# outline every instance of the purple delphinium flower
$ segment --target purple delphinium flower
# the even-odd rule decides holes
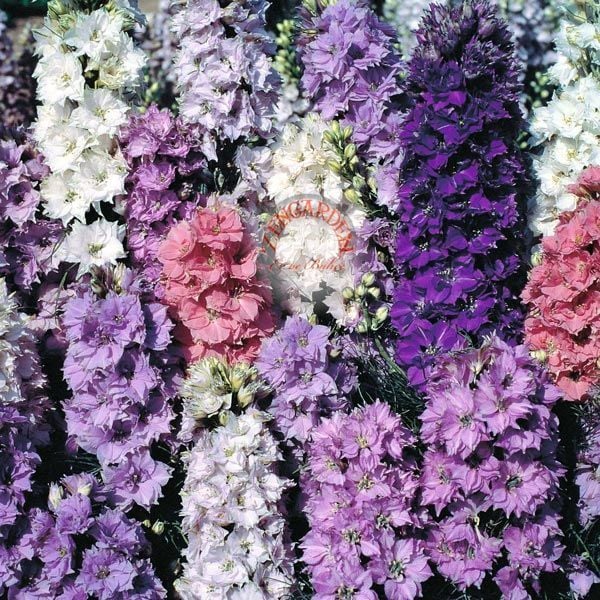
[[[142,114],[132,114],[120,135],[120,145],[130,169],[126,182],[127,194],[124,202],[127,233],[126,243],[131,266],[142,271],[146,280],[154,286],[154,296],[161,297],[161,286],[157,285],[162,267],[156,257],[160,243],[173,224],[178,220],[189,219],[196,207],[204,204],[204,198],[195,191],[195,187],[201,180],[206,161],[198,146],[193,128],[185,125],[167,109],[159,110],[156,105],[152,105]]]
[[[61,222],[49,219],[43,215],[39,187],[41,181],[47,175],[48,171],[41,158],[26,135],[0,127],[0,274],[7,278],[10,289],[27,294],[31,292],[33,286],[38,283],[57,266],[53,256],[55,247],[63,235],[63,228]]]
[[[31,329],[28,318],[19,311],[14,296],[9,295],[5,280],[0,278],[0,478],[0,582],[0,596],[18,573],[21,556],[14,543],[26,521],[24,517],[27,497],[33,486],[33,475],[40,462],[39,449],[49,443],[49,429],[45,417],[50,408],[50,401],[46,394],[46,380],[42,373],[36,342],[36,337]]]
[[[356,385],[356,373],[350,364],[334,360],[331,355],[338,351],[334,343],[330,341],[330,329],[321,325],[312,325],[303,317],[289,317],[275,336],[265,341],[256,365],[260,373],[275,391],[270,411],[274,416],[276,429],[282,433],[289,444],[302,446],[309,438],[311,430],[325,417],[347,406],[347,396]]]
[[[301,480],[306,500],[304,509],[311,529],[302,541],[303,559],[310,574],[316,598],[344,597],[345,593],[354,592],[365,598],[378,598],[372,587],[375,583],[383,586],[387,599],[412,600],[420,595],[422,583],[432,576],[424,546],[416,532],[427,523],[427,515],[418,506],[418,476],[416,463],[411,457],[415,441],[412,435],[386,405],[378,402],[347,414],[338,412],[315,428],[307,450],[307,464]]]
[[[133,284],[133,271],[124,271],[115,283],[118,291],[106,290],[98,296],[83,285],[76,289],[73,298],[66,303],[62,322],[68,344],[63,373],[73,395],[64,404],[68,433],[78,446],[98,457],[111,500],[124,509],[135,503],[148,509],[161,496],[161,488],[169,478],[170,469],[150,456],[149,451],[155,442],[168,440],[172,415],[170,402],[177,392],[178,364],[167,347],[172,326],[163,306],[150,302],[140,290],[146,285],[140,280]]]
[[[37,508],[30,510],[20,536],[14,540],[13,548],[21,563],[10,584],[10,598],[52,598],[84,600],[91,594],[96,598],[144,598],[148,600],[158,600],[165,597],[166,592],[156,577],[148,560],[150,548],[139,525],[116,509],[101,509],[107,498],[103,486],[89,474],[64,477],[59,484],[51,484],[48,511]]]
[[[135,574],[134,565],[121,554],[108,549],[92,548],[84,553],[82,566],[77,581],[88,593],[92,593],[100,600],[109,600],[117,594],[132,592],[134,588],[133,583]]]
[[[397,100],[402,91],[397,81],[403,66],[395,49],[396,35],[393,28],[379,19],[366,3],[350,0],[341,0],[330,5],[317,15],[306,15],[303,32],[298,41],[300,51],[299,55],[304,68],[301,83],[308,98],[312,100],[315,109],[325,120],[338,119],[345,125],[350,125],[353,130],[352,139],[364,159],[375,165],[392,165],[400,153],[398,124],[399,120]]]
[[[472,586],[480,587],[487,576],[493,577],[503,592],[532,584],[544,572],[556,572],[563,549],[556,520],[556,504],[559,480],[565,471],[556,458],[558,443],[558,420],[551,411],[559,396],[557,389],[550,383],[547,374],[530,359],[527,348],[523,346],[512,347],[493,335],[478,349],[464,348],[439,359],[426,384],[426,407],[421,416],[421,438],[426,445],[421,476],[422,502],[435,510],[435,516],[429,524],[427,550],[440,573],[462,589]],[[526,563],[519,553],[525,535],[542,554],[532,554],[540,560]],[[497,560],[503,548],[509,553],[509,562],[517,571],[501,569]],[[499,520],[506,524],[498,530]]]
[[[274,118],[280,83],[280,79],[270,60],[275,52],[275,44],[265,29],[265,15],[268,3],[263,0],[192,0],[173,18],[174,32],[180,43],[180,48],[175,58],[174,70],[176,89],[179,93],[180,115],[186,123],[197,124],[203,152],[211,160],[216,159],[216,148],[219,143],[258,136],[268,139],[274,132]]]
[[[400,182],[396,205],[399,221],[396,254],[398,281],[392,319],[399,336],[397,359],[414,385],[422,388],[428,367],[435,362],[435,354],[428,352],[429,347],[439,347],[442,352],[450,350],[458,335],[463,334],[478,342],[495,328],[507,339],[513,339],[520,334],[522,317],[518,296],[524,282],[525,247],[524,192],[526,184],[524,161],[517,148],[516,139],[522,124],[519,106],[520,83],[509,32],[486,2],[472,0],[454,9],[432,4],[416,36],[419,42],[409,63],[409,74],[405,84],[410,108],[403,125],[401,140],[405,152],[397,177]],[[450,335],[441,344],[439,326]]]

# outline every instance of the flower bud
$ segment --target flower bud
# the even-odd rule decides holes
[[[251,388],[245,387],[241,387],[237,395],[238,405],[242,408],[244,408],[250,404],[253,400],[255,395]]]
[[[353,143],[349,143],[344,149],[344,158],[348,159],[348,160],[355,156],[356,154],[356,145]]]
[[[531,257],[531,262],[534,267],[538,266],[542,263],[543,257],[541,250],[537,250],[539,251],[534,251],[534,252]]]
[[[144,519],[146,520],[142,521],[142,525],[147,528],[150,528],[152,524],[151,523],[149,519]]]
[[[337,359],[341,354],[341,350],[338,348],[332,348],[329,352],[329,354],[330,358],[335,359]]]
[[[381,323],[387,320],[387,319],[389,315],[389,307],[384,305],[385,306],[381,306],[376,310],[375,314],[375,318],[377,322]]]
[[[347,200],[352,203],[357,204],[361,204],[361,198],[359,193],[355,190],[351,188],[344,190],[344,195]]]
[[[361,277],[361,281],[365,286],[369,287],[373,285],[376,279],[374,274],[370,272],[365,274]]]
[[[360,298],[362,298],[367,294],[367,290],[366,286],[361,283],[357,286],[355,291],[356,295]]]
[[[354,297],[354,292],[353,288],[349,287],[345,287],[342,291],[342,296],[345,300],[349,301],[353,299]]]
[[[152,525],[151,529],[154,534],[158,535],[162,535],[164,531],[165,527],[164,523],[161,521],[157,521]]]
[[[364,178],[360,175],[354,175],[352,179],[352,187],[357,190],[357,191],[362,189],[364,187],[366,183]]]
[[[381,291],[379,287],[371,286],[373,287],[369,287],[367,291],[369,295],[375,299],[379,299]]]
[[[317,315],[313,314],[308,318],[309,323],[312,325],[317,325],[318,323],[318,319]]]
[[[323,137],[324,141],[332,145],[336,144],[335,143],[335,137],[332,131],[326,131],[323,133]]]
[[[63,490],[61,486],[57,484],[51,483],[49,491],[49,496],[48,501],[50,508],[56,510],[60,504],[62,500],[63,496]]]
[[[250,369],[247,364],[243,363],[239,363],[232,368],[229,375],[229,380],[232,392],[238,392],[246,382],[250,374]]]
[[[340,164],[337,160],[333,159],[329,159],[327,162],[327,167],[334,173],[338,175],[341,173],[342,168]]]
[[[345,139],[349,139],[352,135],[353,130],[351,126],[349,125],[343,128],[342,135]]]
[[[368,326],[365,320],[361,320],[358,324],[356,328],[358,333],[363,334],[364,334],[368,332]]]
[[[77,493],[88,497],[92,490],[92,484],[88,482],[87,483],[78,485],[77,489]]]

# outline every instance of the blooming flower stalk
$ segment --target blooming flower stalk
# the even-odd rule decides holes
[[[44,597],[80,599],[91,594],[99,600],[145,598],[149,600],[158,600],[165,597],[166,592],[156,576],[149,560],[150,547],[140,527],[117,509],[101,508],[106,500],[105,491],[93,476],[86,474],[65,476],[60,482],[51,484],[48,502],[49,510],[34,508],[27,515],[28,523],[24,533],[18,540],[14,550],[21,560],[20,570],[11,584],[10,591],[17,597],[39,598]]]
[[[169,353],[172,324],[167,315],[166,307],[145,299],[136,284],[134,272],[118,269],[106,276],[112,280],[110,287],[98,279],[94,285],[95,293],[83,285],[65,306],[63,326],[68,343],[64,374],[73,396],[64,404],[68,432],[75,444],[98,458],[107,490],[116,505],[125,509],[135,504],[147,508],[156,503],[161,494],[161,488],[169,479],[170,469],[163,463],[154,459],[150,452],[154,444],[169,437],[172,414],[170,403],[176,392],[178,371]]]
[[[162,267],[157,256],[160,244],[171,227],[180,219],[189,219],[203,199],[194,189],[206,164],[204,156],[199,152],[193,131],[168,110],[160,110],[153,104],[142,114],[132,114],[120,133],[120,146],[129,168],[126,184],[127,195],[124,201],[124,214],[127,232],[127,245],[129,264],[142,272],[146,281],[155,285],[154,295],[161,298],[162,290],[158,283]]]
[[[394,166],[400,158],[399,130],[401,115],[397,101],[401,91],[398,80],[403,68],[395,49],[396,37],[393,27],[381,21],[365,3],[352,0],[341,0],[328,6],[319,15],[310,14],[306,16],[302,34],[298,40],[300,58],[304,68],[301,83],[314,108],[326,122],[336,118],[345,126],[352,127],[352,139],[361,158],[380,169],[378,203],[391,206],[394,186],[388,175],[398,169]]]
[[[0,461],[1,469],[0,490],[0,591],[4,592],[17,576],[21,557],[13,548],[13,538],[18,535],[20,520],[25,511],[26,496],[32,489],[34,471],[41,461],[37,450],[49,442],[49,429],[45,422],[45,413],[50,407],[46,388],[46,381],[41,371],[35,336],[29,325],[29,318],[18,311],[14,297],[8,294],[6,282],[2,277],[0,284]]]
[[[355,232],[365,220],[365,210],[348,200],[346,193],[350,187],[332,167],[338,157],[327,141],[327,125],[316,113],[309,113],[305,117],[285,126],[280,136],[271,147],[271,167],[265,182],[266,191],[273,204],[273,215],[265,230],[265,242],[273,264],[273,271],[283,306],[293,313],[310,316],[314,311],[316,303],[323,302],[329,313],[344,323],[342,290],[353,283],[352,252],[356,245]]]
[[[400,220],[395,253],[398,281],[392,311],[392,321],[398,333],[396,359],[407,371],[409,381],[418,387],[424,384],[428,367],[434,363],[438,355],[451,349],[463,334],[477,340],[496,328],[509,340],[519,334],[522,316],[517,294],[524,283],[523,259],[526,227],[524,216],[525,166],[515,143],[521,122],[519,106],[520,85],[508,29],[495,16],[491,7],[484,2],[472,1],[452,10],[433,4],[417,35],[419,43],[410,62],[406,86],[411,105],[402,129],[401,140],[406,152],[399,171],[398,215]]]
[[[350,362],[346,360],[336,342],[331,340],[331,330],[324,325],[311,325],[304,317],[289,317],[282,328],[271,338],[264,342],[256,366],[261,375],[275,392],[269,411],[273,414],[275,429],[282,433],[287,444],[303,451],[312,431],[323,419],[338,411],[343,411],[348,405],[348,397],[356,384],[356,374]]]
[[[600,235],[600,167],[588,167],[581,174],[576,184],[569,188],[577,200],[578,208],[572,212],[562,214],[554,233],[543,238],[538,263],[531,271],[528,283],[523,293],[523,299],[529,306],[529,313],[525,324],[526,340],[535,355],[546,363],[557,384],[569,400],[583,400],[593,395],[600,380],[599,352],[600,329],[598,323],[597,304],[600,293],[598,265],[599,253],[597,246]]]
[[[568,2],[556,40],[557,60],[550,70],[550,74],[560,88],[548,105],[537,109],[534,114],[530,128],[533,135],[533,145],[542,147],[542,152],[534,161],[535,172],[540,183],[535,199],[530,208],[529,225],[534,234],[551,235],[558,225],[560,214],[576,209],[578,197],[569,189],[586,166],[600,164],[598,129],[598,122],[600,89],[596,73],[597,64],[600,60],[600,47],[597,41],[597,34],[600,29],[600,15],[594,2]]]
[[[179,100],[181,117],[185,122],[198,125],[202,151],[211,160],[217,160],[216,150],[219,144],[258,137],[268,138],[275,132],[274,120],[280,80],[270,58],[275,55],[275,45],[271,37],[265,30],[265,12],[269,4],[263,0],[228,0],[221,2],[214,0],[189,0],[173,19],[174,32],[181,45],[175,59],[174,73]]]
[[[518,56],[523,66],[524,92],[523,104],[526,108],[539,100],[538,93],[542,91],[536,87],[541,71],[549,66],[554,60],[552,49],[552,41],[557,22],[558,11],[555,0],[490,0],[507,22],[512,34]],[[416,32],[423,16],[432,2],[428,0],[384,0],[383,13],[386,19],[396,27],[403,55],[408,55],[417,43]],[[435,3],[449,6],[459,4],[451,0],[445,0]]]
[[[239,211],[233,207],[216,203],[208,207],[198,209],[189,221],[182,221],[171,228],[158,251],[158,258],[163,265],[162,277],[164,297],[179,325],[175,335],[185,348],[186,357],[190,362],[208,356],[221,356],[231,362],[250,361],[258,354],[261,340],[274,330],[274,318],[271,312],[272,300],[271,291],[262,274],[258,260],[258,248],[249,230],[243,225]]]
[[[121,231],[105,220],[104,207],[115,207],[115,197],[125,191],[126,164],[115,143],[118,130],[127,120],[128,100],[138,89],[145,60],[144,54],[136,48],[129,33],[139,15],[129,2],[110,2],[94,10],[85,9],[76,2],[53,0],[43,27],[36,32],[38,64],[35,71],[38,85],[37,93],[40,104],[34,130],[34,136],[52,173],[44,180],[41,190],[45,212],[49,217],[61,220],[65,226],[74,223],[58,253],[64,261],[79,264],[79,274],[86,272],[91,266],[111,264],[124,256]],[[85,225],[90,215],[96,215],[99,220],[89,225]]]
[[[379,596],[373,589],[375,585],[383,586],[385,597],[394,600],[409,600],[420,596],[423,582],[433,576],[422,543],[414,534],[415,529],[423,525],[422,514],[414,509],[419,485],[415,462],[409,454],[416,440],[385,404],[379,402],[346,414],[338,412],[315,429],[308,450],[307,470],[303,479],[305,493],[308,497],[305,509],[311,529],[302,541],[303,557],[311,577],[316,599],[355,596],[374,600]]]
[[[287,485],[286,481],[274,474],[273,466],[281,459],[276,443],[265,426],[267,415],[255,409],[250,409],[242,415],[228,414],[225,424],[212,430],[204,429],[186,459],[187,473],[182,494],[183,504],[183,529],[187,533],[189,545],[184,552],[186,560],[183,576],[176,583],[176,590],[184,600],[197,600],[211,596],[227,599],[246,598],[282,599],[288,597],[292,583],[292,563],[285,541],[285,523],[276,505]]]
[[[493,335],[477,349],[467,348],[438,360],[428,380],[426,408],[421,417],[421,439],[426,444],[421,477],[422,502],[433,510],[436,521],[429,526],[427,549],[439,572],[463,590],[471,586],[481,587],[486,577],[492,577],[506,598],[525,598],[525,588],[531,586],[539,591],[539,578],[542,572],[557,572],[563,549],[556,507],[559,479],[565,471],[557,460],[558,420],[551,410],[559,397],[558,390],[549,382],[547,374],[531,360],[526,346],[511,347]],[[497,560],[502,548],[507,552],[508,566]]]

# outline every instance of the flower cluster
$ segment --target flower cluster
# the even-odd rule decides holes
[[[556,18],[556,11],[553,3],[546,0],[491,0],[506,19],[512,34],[519,57],[525,69],[526,87],[531,83],[528,79],[535,79],[536,73],[551,63],[553,59],[551,47]],[[431,0],[420,0],[409,2],[402,0],[385,0],[383,10],[385,18],[396,27],[403,54],[408,54],[417,43],[415,32],[418,28],[421,18],[431,3]],[[437,4],[451,5],[453,0],[445,0]],[[535,98],[525,98],[525,103],[530,104]]]
[[[543,237],[541,258],[538,265],[532,269],[523,297],[530,310],[525,323],[526,340],[538,358],[545,361],[557,384],[570,400],[580,400],[588,397],[600,381],[600,324],[597,307],[600,296],[600,201],[600,167],[588,167],[581,175],[577,183],[571,189],[581,205],[575,212],[563,213],[553,235]]]
[[[142,271],[146,280],[155,284],[159,280],[161,269],[157,256],[159,245],[169,229],[179,220],[190,218],[201,199],[194,186],[198,173],[205,165],[205,159],[197,150],[193,132],[168,110],[158,110],[157,105],[152,105],[142,114],[132,114],[120,134],[121,150],[128,164],[129,172],[126,183],[127,196],[124,202],[127,233],[127,246],[131,266]],[[159,287],[154,294],[159,297],[161,291]]]
[[[316,599],[355,597],[377,599],[373,586],[381,586],[389,600],[409,600],[420,595],[422,583],[433,575],[424,552],[424,543],[411,533],[423,525],[422,515],[415,509],[419,484],[415,461],[410,455],[415,443],[413,436],[391,412],[388,405],[379,402],[348,414],[337,413],[314,429],[308,452],[307,470],[303,479],[307,498],[305,509],[311,529],[302,541],[303,557],[311,576]]]
[[[250,360],[257,355],[261,340],[273,331],[274,319],[271,310],[272,299],[270,288],[261,275],[257,247],[250,232],[242,223],[239,211],[230,206],[215,204],[206,208],[200,208],[189,221],[183,221],[173,226],[158,251],[158,257],[163,266],[164,301],[170,306],[179,325],[176,337],[185,347],[187,359],[192,361],[208,356],[221,356],[232,362]]]
[[[348,200],[346,196],[348,185],[332,167],[337,157],[326,141],[327,125],[317,114],[311,113],[296,122],[287,124],[272,148],[271,166],[265,184],[268,194],[274,205],[274,214],[266,230],[266,239],[283,304],[290,312],[311,315],[317,302],[322,302],[331,314],[343,322],[344,318],[342,290],[353,283],[351,256],[354,243],[354,230],[360,227],[365,217],[365,211]],[[301,208],[303,202],[307,209]]]
[[[401,133],[401,140],[406,152],[400,167],[397,204],[399,223],[395,258],[399,275],[391,317],[399,336],[396,359],[407,371],[410,382],[417,386],[423,385],[428,367],[435,362],[436,356],[451,349],[463,333],[476,339],[496,328],[508,339],[520,331],[522,314],[517,294],[524,282],[523,268],[525,232],[523,204],[526,179],[524,163],[515,143],[521,122],[519,106],[520,86],[508,29],[495,16],[489,4],[475,0],[454,9],[433,5],[416,35],[419,43],[409,64],[410,72],[406,84],[411,105]]]
[[[117,509],[98,509],[107,500],[104,490],[90,474],[65,476],[59,484],[51,484],[47,511],[36,507],[27,514],[27,527],[14,549],[21,561],[10,588],[16,598],[67,598],[77,600],[92,596],[99,600],[144,598],[150,600],[158,600],[165,597],[165,591],[155,575],[149,559],[150,548],[140,527]]]
[[[312,325],[302,317],[289,317],[282,328],[271,338],[263,343],[260,355],[256,363],[258,370],[274,391],[274,395],[270,410],[274,417],[275,427],[289,444],[298,443],[303,446],[310,437],[312,431],[324,418],[347,407],[348,396],[356,384],[356,373],[350,363],[346,360],[336,342],[330,340],[331,332],[328,327],[321,325]]]
[[[178,438],[185,442],[189,442],[197,437],[198,432],[217,419],[228,419],[229,411],[243,409],[252,403],[258,393],[262,391],[263,387],[257,376],[257,369],[245,363],[236,363],[230,366],[222,359],[215,357],[207,357],[193,364],[188,368],[185,379],[180,389],[180,394],[183,400],[182,421],[178,434]]]
[[[95,285],[98,295],[83,285],[65,306],[63,324],[68,346],[64,369],[64,376],[72,392],[72,398],[66,401],[64,406],[69,434],[78,446],[97,457],[101,464],[103,477],[112,500],[119,506],[127,508],[135,503],[148,509],[161,496],[161,488],[169,479],[170,468],[150,456],[151,445],[169,435],[172,414],[169,401],[176,393],[177,369],[168,351],[172,326],[165,306],[143,300],[134,282],[136,276],[132,271],[115,272],[112,289],[102,289],[100,284]]]
[[[351,0],[341,0],[332,4],[316,16],[307,18],[303,34],[298,41],[301,61],[304,67],[301,83],[316,109],[326,121],[336,118],[353,128],[353,140],[361,154],[369,158],[375,163],[393,161],[400,151],[397,135],[400,119],[395,106],[395,98],[401,92],[397,79],[401,71],[401,64],[394,48],[396,37],[393,27],[381,21],[373,11],[362,3]]]
[[[20,516],[24,513],[25,495],[32,487],[32,476],[40,461],[37,448],[48,443],[48,428],[44,422],[44,412],[50,408],[45,392],[45,380],[41,373],[34,335],[28,327],[28,319],[18,311],[13,297],[8,294],[5,280],[0,278],[0,562],[0,593],[11,583],[20,559],[12,550],[13,540]]]
[[[577,196],[569,191],[569,186],[574,183],[585,167],[600,163],[598,128],[600,115],[600,86],[595,71],[600,63],[600,47],[597,38],[600,27],[600,17],[584,2],[570,6],[562,21],[556,42],[558,56],[557,63],[549,70],[561,88],[548,105],[536,109],[530,128],[536,145],[543,144],[543,151],[534,161],[535,171],[540,183],[535,200],[530,211],[530,227],[535,234],[551,235],[558,224],[560,213],[574,210],[577,205]]]
[[[478,349],[467,348],[439,360],[428,381],[426,409],[421,416],[421,439],[426,443],[421,480],[423,504],[431,506],[435,512],[437,523],[431,525],[428,535],[428,551],[439,572],[462,589],[481,586],[486,575],[494,573],[496,583],[508,599],[524,598],[524,584],[536,587],[540,572],[556,572],[562,551],[554,503],[558,494],[558,480],[564,471],[556,458],[558,439],[558,420],[551,411],[560,394],[549,382],[547,375],[530,358],[526,346],[511,347],[494,335]],[[508,553],[508,565],[498,569],[497,559],[502,548]]]
[[[37,93],[40,103],[34,136],[51,171],[41,188],[45,212],[49,217],[62,220],[64,226],[76,221],[58,253],[64,262],[79,263],[79,274],[87,271],[91,266],[113,263],[124,255],[118,229],[103,218],[102,207],[114,205],[114,197],[125,192],[126,164],[114,142],[119,129],[127,120],[128,105],[124,98],[138,88],[145,59],[144,54],[136,48],[129,34],[137,14],[127,0],[117,2],[113,0],[102,7],[89,11],[53,0],[43,28],[36,32],[38,62],[35,72],[38,84]],[[89,211],[93,208],[100,220],[86,226]]]
[[[181,45],[175,59],[174,71],[181,115],[185,122],[198,124],[202,150],[207,157],[216,160],[217,142],[235,141],[241,138],[268,137],[274,132],[273,124],[280,83],[280,79],[271,62],[276,49],[273,41],[264,29],[267,4],[264,0],[190,0],[183,9],[176,14],[173,21],[174,32]]]
[[[0,129],[0,271],[8,280],[11,289],[27,292],[36,284],[40,282],[42,275],[52,270],[56,264],[54,257],[54,251],[63,234],[63,228],[60,221],[44,218],[39,190],[40,182],[49,173],[40,156],[35,150],[30,139],[23,135]]]
[[[23,48],[18,55],[14,55],[14,48],[6,26],[6,16],[0,9],[0,123],[7,127],[24,126],[29,126],[35,117],[35,81],[33,77],[34,61],[32,52],[27,48],[33,41],[28,37]]]
[[[182,600],[196,600],[200,598],[255,599],[275,600],[289,597],[292,581],[292,564],[285,538],[285,523],[277,505],[288,483],[274,472],[274,467],[281,458],[276,443],[265,426],[268,415],[253,409],[239,416],[229,413],[225,424],[211,431],[206,428],[186,458],[187,473],[182,494],[183,504],[183,529],[187,535],[189,544],[184,553],[186,560],[183,575],[176,583],[176,588]]]

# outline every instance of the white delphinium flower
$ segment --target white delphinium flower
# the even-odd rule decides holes
[[[78,275],[88,272],[91,266],[115,265],[118,259],[126,257],[122,242],[125,231],[124,226],[101,218],[89,225],[79,222],[74,223],[71,230],[57,250],[61,259],[66,262],[79,264]]]
[[[365,218],[365,211],[347,200],[344,193],[349,184],[330,167],[338,158],[323,137],[329,126],[317,115],[311,113],[296,122],[286,124],[280,137],[272,146],[271,167],[266,186],[276,214],[266,228],[265,238],[272,251],[274,269],[278,279],[282,304],[294,313],[309,316],[314,312],[315,303],[323,302],[331,315],[335,312],[341,323],[347,322],[340,309],[342,288],[353,284],[353,277],[348,244],[352,242],[353,231],[360,227]],[[305,209],[296,209],[294,202],[304,202]]]
[[[292,582],[292,562],[285,541],[285,522],[277,507],[288,482],[274,473],[275,465],[281,458],[276,442],[266,427],[267,415],[251,408],[240,417],[228,412],[226,424],[210,431],[205,429],[186,458],[187,473],[182,494],[182,527],[188,538],[188,546],[184,552],[186,562],[183,575],[176,583],[177,592],[185,600],[195,600],[199,598],[253,598],[259,589],[262,599],[286,598],[289,594]]]
[[[335,206],[344,206],[349,214],[358,221],[365,215],[344,200],[344,191],[348,186],[339,175],[333,172],[327,163],[337,158],[335,154],[325,143],[323,135],[328,129],[327,124],[316,113],[310,113],[295,123],[289,123],[285,126],[281,135],[272,147],[272,168],[266,185],[269,195],[278,207],[284,206],[287,202],[301,195],[317,196]]]
[[[42,185],[43,209],[48,216],[62,220],[64,226],[73,226],[56,254],[59,259],[80,264],[79,274],[86,272],[91,265],[111,264],[124,256],[120,227],[105,220],[102,211],[103,203],[114,205],[117,197],[124,193],[127,165],[115,143],[118,132],[127,119],[128,107],[127,100],[141,83],[145,57],[143,52],[135,47],[130,32],[139,14],[126,0],[111,0],[96,10],[71,10],[56,0],[51,0],[44,26],[35,33],[37,54],[40,58],[35,73],[38,84],[39,111],[33,134],[52,173]],[[90,225],[83,225],[94,219],[93,209],[99,218]]]
[[[38,402],[40,388],[44,385],[44,380],[40,370],[38,356],[36,350],[36,338],[33,332],[29,327],[29,317],[18,311],[14,298],[9,293],[4,279],[0,277],[0,404],[5,405],[25,402],[29,400]],[[37,410],[32,403],[29,418],[33,424]]]
[[[103,135],[114,136],[118,133],[119,129],[127,120],[128,107],[127,104],[115,96],[110,90],[104,89],[94,89],[86,88],[81,103],[73,110],[71,117],[74,124],[80,127],[87,129],[91,134],[99,136]]]
[[[41,195],[44,201],[44,210],[47,216],[54,219],[60,219],[64,224],[68,224],[74,219],[81,221],[85,221],[85,216],[91,205],[91,200],[88,194],[88,189],[81,186],[78,179],[72,171],[65,174],[59,173],[53,173],[42,182],[40,189]]]
[[[123,25],[122,20],[102,9],[98,9],[87,14],[81,12],[77,13],[74,26],[64,33],[64,41],[73,51],[76,57],[84,56],[96,66],[103,60],[110,58],[111,54],[111,46],[118,45]]]
[[[89,147],[91,142],[89,132],[85,129],[80,128],[69,122],[69,124],[53,127],[48,130],[47,135],[44,139],[40,141],[40,149],[44,155],[46,162],[53,173],[77,172],[82,161],[82,155],[85,149]]]
[[[586,10],[585,2],[569,5],[556,36],[557,62],[550,70],[551,75],[560,87],[547,106],[536,109],[531,124],[532,142],[534,146],[543,146],[543,152],[534,158],[534,165],[539,184],[536,196],[530,208],[529,225],[534,234],[550,235],[554,232],[561,213],[577,209],[578,198],[568,190],[587,166],[600,164],[600,85],[595,71],[600,62],[600,23],[592,21],[594,13]]]
[[[55,104],[64,105],[68,100],[77,102],[83,99],[85,84],[81,61],[71,53],[58,51],[42,57],[35,68],[34,75],[38,80],[37,92],[38,98],[43,104]]]
[[[182,422],[178,436],[180,440],[187,442],[191,441],[195,435],[204,426],[200,423],[205,419],[216,416],[220,413],[226,414],[234,405],[238,408],[244,408],[250,404],[263,387],[257,375],[257,370],[246,363],[237,363],[233,365],[229,365],[222,359],[215,357],[207,357],[194,363],[189,367],[179,393],[183,400]]]

